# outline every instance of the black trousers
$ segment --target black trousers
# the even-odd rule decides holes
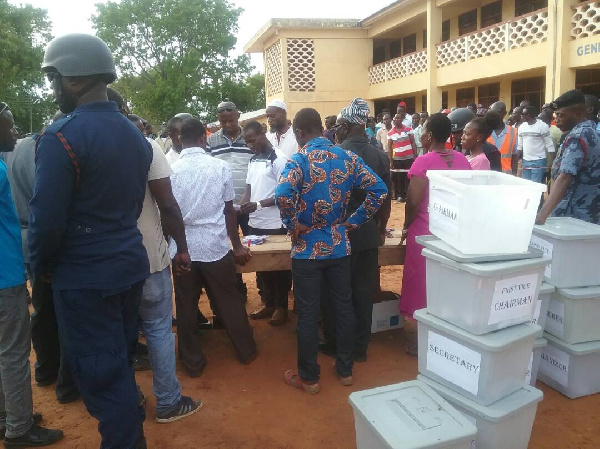
[[[292,273],[289,271],[268,271],[256,273],[257,286],[259,290],[265,306],[275,308],[283,308],[288,309],[288,294],[291,289],[292,279]],[[286,235],[288,231],[284,228],[274,229],[261,229],[250,227],[250,233],[254,235]]]
[[[355,352],[358,356],[366,353],[371,336],[373,301],[378,274],[378,248],[353,251],[351,258],[351,273],[352,301],[355,313],[356,325]],[[335,348],[336,342],[335,315],[332,302],[328,295],[322,305],[324,340]]]
[[[337,346],[336,369],[340,376],[345,377],[352,375],[355,337],[355,323],[354,310],[352,306],[350,274],[350,256],[337,259],[292,259],[292,268],[294,287],[298,317],[297,327],[298,368],[300,378],[304,381],[313,382],[319,381],[320,367],[317,361],[319,340],[318,331],[318,321],[320,308],[322,283],[326,283],[334,310]]]
[[[34,309],[31,319],[31,336],[33,348],[36,354],[35,373],[35,382],[46,383],[52,383],[56,381],[56,395],[58,400],[66,400],[78,394],[78,390],[76,386],[67,361],[60,347],[58,327],[53,297],[52,284],[46,282],[37,276],[32,284],[32,302]]]
[[[392,190],[396,197],[397,198],[406,198],[408,189],[409,180],[406,172],[398,173],[394,172],[392,175]],[[393,169],[400,169],[409,170],[414,162],[414,159],[410,159],[406,160],[393,160]]]
[[[183,364],[191,374],[200,371],[206,363],[206,358],[203,352],[200,338],[201,334],[196,324],[197,309],[202,287],[206,288],[207,293],[210,298],[217,314],[222,321],[239,359],[243,363],[250,361],[257,353],[256,345],[248,319],[242,296],[236,286],[236,268],[232,251],[220,260],[213,262],[193,262],[190,273],[178,276],[173,273],[173,277],[176,296],[178,351]]]

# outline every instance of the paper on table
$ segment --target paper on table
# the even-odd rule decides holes
[[[536,302],[535,308],[534,315],[530,323],[537,324],[540,317],[542,302],[544,302],[540,299],[539,298]]]
[[[543,251],[544,253],[552,258],[553,254],[553,245],[549,242],[534,235],[531,235],[530,246],[534,246],[533,247]],[[552,265],[550,262],[546,267],[544,274],[546,278],[551,279],[551,273]]]
[[[533,364],[534,353],[532,353],[530,359],[528,367],[526,373],[526,383],[529,384],[531,383],[531,378],[532,374]]]
[[[555,347],[548,345],[542,349],[540,364],[540,371],[564,387],[568,387],[568,371],[570,359],[570,355],[567,353]]]
[[[478,394],[481,363],[481,354],[462,345],[448,338],[438,334],[432,331],[428,331],[427,354],[426,369],[446,380],[475,395]]]
[[[538,283],[538,274],[531,274],[497,281],[495,287],[488,321],[488,325],[495,324],[504,321],[521,318],[525,316],[531,316],[534,305],[535,295]]]
[[[554,299],[550,299],[547,315],[547,321],[546,319],[545,329],[547,332],[560,338],[564,338],[564,303],[560,301]]]

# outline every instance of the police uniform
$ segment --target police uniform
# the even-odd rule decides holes
[[[120,113],[115,102],[97,102],[80,105],[73,113],[51,125],[37,141],[35,188],[32,201],[29,231],[30,264],[35,275],[52,274],[55,307],[62,346],[83,400],[90,414],[99,420],[99,430],[102,436],[102,447],[136,447],[144,417],[143,408],[138,406],[138,393],[131,361],[138,330],[137,324],[143,284],[149,273],[149,261],[136,223],[144,201],[152,150],[146,139],[128,119]]]
[[[576,125],[570,132],[564,133],[564,139],[559,147],[558,154],[553,164],[552,172],[554,181],[561,174],[571,174],[573,178],[564,197],[553,211],[552,216],[567,217],[572,217],[596,224],[600,224],[600,136],[596,131],[596,125],[592,120],[587,120]],[[577,91],[570,91],[560,97],[552,104],[555,109],[566,107],[579,103],[581,99],[577,97]]]

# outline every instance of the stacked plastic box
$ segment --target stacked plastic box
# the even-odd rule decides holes
[[[537,337],[541,337],[541,328],[536,323],[546,304],[538,302],[545,269],[551,259],[540,250],[529,249],[529,243],[540,197],[546,186],[495,172],[475,171],[437,171],[428,173],[430,201],[430,229],[434,236],[418,238],[418,242],[425,246],[427,289],[427,308],[416,312],[414,317],[418,322],[419,378],[471,420],[478,428],[476,449],[527,449],[537,407],[543,396],[542,392],[528,385],[527,373],[534,370],[532,355]]]
[[[596,375],[600,370],[600,226],[571,218],[549,218],[545,225],[534,227],[531,244],[552,257],[552,263],[548,265],[545,271],[545,281],[556,288],[551,292],[544,322],[539,322],[544,328],[548,345],[541,349],[541,359],[539,363],[539,380],[572,399],[600,392],[600,378]]]

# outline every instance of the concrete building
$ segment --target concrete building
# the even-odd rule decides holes
[[[371,102],[372,109],[378,113],[385,108],[393,111],[399,100],[406,101],[409,112],[436,111],[448,107],[479,103],[486,106],[499,99],[514,107],[526,98],[538,107],[575,86],[600,97],[600,1],[556,0],[399,0],[363,20],[300,19],[271,19],[244,48],[247,53],[264,53],[267,102],[276,97],[286,100],[291,118],[302,107],[314,107],[324,116],[338,113],[354,97],[363,97]]]

